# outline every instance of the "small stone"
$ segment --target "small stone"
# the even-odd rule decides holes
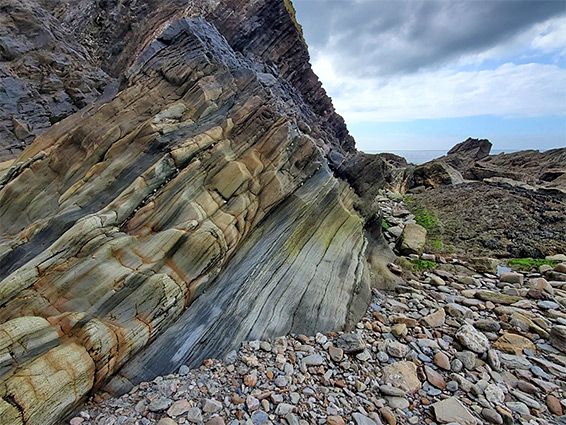
[[[175,402],[171,405],[167,411],[167,414],[172,417],[180,416],[181,415],[187,412],[191,408],[191,404],[186,399],[182,399]]]
[[[397,362],[385,366],[383,369],[383,379],[385,384],[389,384],[405,391],[408,393],[413,394],[421,388],[421,383],[417,375],[417,369],[415,364],[411,362]]]
[[[517,382],[516,387],[518,389],[524,392],[531,394],[536,394],[540,391],[539,390],[536,386],[528,382],[521,380]]]
[[[390,340],[386,340],[385,347],[386,353],[393,357],[400,358],[401,358],[405,357],[409,351],[409,347],[408,346],[397,341]]]
[[[252,414],[252,423],[255,425],[265,425],[269,423],[269,417],[265,412],[261,411],[257,411]]]
[[[284,416],[292,412],[295,407],[294,405],[286,403],[280,403],[277,407],[275,411],[275,414],[280,416]]]
[[[497,350],[489,349],[487,355],[488,364],[496,371],[500,371],[501,368],[501,364]]]
[[[182,365],[179,370],[179,374],[180,376],[184,376],[186,375],[190,372],[190,368],[186,365]]]
[[[496,321],[492,319],[488,318],[484,318],[486,319],[480,319],[475,322],[474,323],[474,327],[483,331],[490,332],[499,332],[500,328],[501,328],[500,324]]]
[[[477,359],[477,355],[474,353],[470,351],[461,351],[463,352],[458,352],[455,354],[458,360],[460,360],[464,367],[468,370],[474,370],[476,366]]]
[[[360,335],[353,333],[348,333],[340,336],[337,341],[338,348],[341,348],[344,352],[349,354],[354,353],[362,352],[365,348],[365,344]]]
[[[446,386],[446,390],[451,391],[449,392],[454,392],[458,391],[459,386],[457,381],[449,381]]]
[[[368,350],[364,350],[363,352],[356,354],[356,358],[361,361],[367,361],[371,359],[371,355]]]
[[[532,365],[525,357],[511,354],[501,353],[499,356],[501,363],[505,366],[510,369],[530,369]]]
[[[518,301],[522,301],[522,298],[516,296],[508,295],[498,292],[483,290],[475,292],[474,296],[484,301],[488,301],[497,304],[510,305]]]
[[[555,302],[551,301],[539,301],[537,304],[539,308],[543,309],[544,310],[550,310],[559,309],[559,304]]]
[[[445,286],[446,284],[446,282],[440,277],[435,275],[430,278],[430,284],[434,285],[435,286]]]
[[[389,406],[393,409],[398,409],[402,410],[407,408],[411,405],[408,399],[404,397],[394,397],[388,396],[387,395],[386,400]]]
[[[299,425],[299,421],[297,417],[294,413],[287,413],[285,416],[285,418],[288,424],[291,425]]]
[[[160,419],[157,425],[177,425],[177,424],[173,419],[164,417],[165,418]]]
[[[475,419],[466,408],[461,403],[459,400],[453,397],[451,397],[433,404],[432,407],[434,410],[436,418],[440,423],[457,423],[461,425],[476,425]]]
[[[160,397],[151,401],[151,402],[148,407],[148,410],[152,412],[156,412],[165,410],[169,408],[173,403],[174,402],[170,399],[165,397]]]
[[[431,367],[425,364],[424,368],[425,374],[427,378],[428,382],[437,388],[444,390],[446,387],[446,383],[442,375],[437,372]]]
[[[451,361],[451,370],[456,373],[460,373],[464,366],[462,361],[460,359],[456,358]],[[474,367],[475,365],[475,359],[474,361]]]
[[[257,375],[250,374],[245,376],[243,382],[244,380],[244,385],[246,385],[248,387],[255,387],[255,384],[256,386],[258,380]]]
[[[534,353],[536,349],[535,345],[528,339],[519,335],[511,333],[505,333],[493,344],[493,348],[500,350],[507,353],[519,355],[523,354],[523,349],[527,349]]]
[[[484,394],[485,396],[488,401],[494,404],[503,404],[505,397],[505,395],[502,389],[496,384],[489,384],[484,390]]]
[[[77,417],[72,418],[69,423],[71,424],[69,425],[81,425],[84,421],[85,419],[77,416]]]
[[[335,347],[331,345],[328,349],[330,357],[333,361],[338,363],[342,361],[344,355],[344,351],[340,348]]]
[[[357,425],[376,425],[375,421],[374,421],[368,417],[360,413],[356,412],[352,414],[352,417]]]
[[[246,398],[246,405],[249,411],[253,411],[259,409],[260,405],[260,403],[258,399],[250,395],[249,394]]]
[[[546,256],[545,259],[552,262],[565,262],[566,260],[566,254],[554,254],[556,255]]]
[[[402,338],[406,336],[408,333],[408,329],[405,323],[399,323],[397,324],[396,324],[392,327],[391,332],[394,336],[398,338]]]
[[[478,331],[471,325],[464,325],[457,331],[456,336],[458,339],[464,346],[477,353],[483,353],[487,351],[490,347],[489,340],[483,334]]]
[[[207,421],[205,425],[225,425],[225,422],[223,418],[219,416],[215,416]]]
[[[187,413],[187,420],[190,422],[195,423],[202,422],[203,420],[202,414],[201,410],[197,407],[191,407]]]
[[[561,351],[566,353],[566,326],[562,325],[556,325],[551,328],[549,338],[550,344]]]
[[[503,424],[503,419],[499,413],[495,410],[490,408],[484,408],[481,413],[484,418],[485,419],[489,422],[494,424],[501,425]]]
[[[444,353],[442,352],[437,352],[433,358],[433,363],[442,369],[446,370],[450,370],[451,369],[449,357]]]
[[[328,425],[345,425],[345,423],[344,419],[340,416],[328,416],[326,420]]]
[[[562,416],[563,413],[563,409],[559,399],[550,393],[546,398],[546,404],[550,412],[558,416]]]
[[[512,283],[512,284],[516,283],[522,285],[523,283],[524,278],[522,274],[514,272],[509,272],[511,273],[505,273],[501,274],[500,279],[501,282]]]
[[[323,359],[321,355],[319,354],[313,354],[304,358],[302,361],[305,365],[310,366],[317,366],[322,364],[323,363]]]
[[[429,315],[422,318],[421,321],[425,326],[432,328],[440,327],[444,325],[446,316],[445,311],[445,310],[441,308],[430,314]]]
[[[215,413],[221,410],[222,408],[222,403],[216,400],[210,399],[205,399],[202,406],[202,410],[207,413]]]
[[[386,407],[382,407],[379,411],[384,420],[386,421],[388,425],[396,425],[397,421],[395,416],[391,410]]]
[[[461,305],[454,303],[448,303],[445,307],[446,312],[453,318],[461,320],[466,318],[470,318],[474,315],[471,309]]]
[[[425,228],[417,224],[409,223],[404,227],[402,235],[398,239],[396,247],[399,252],[404,255],[414,254],[418,254],[422,253],[426,240],[426,236],[427,232]]]
[[[520,402],[507,402],[506,405],[510,410],[517,413],[521,415],[529,415],[530,411],[528,407],[524,403]]]

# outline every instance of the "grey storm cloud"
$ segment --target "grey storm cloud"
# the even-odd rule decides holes
[[[293,0],[299,21],[303,26],[308,44],[315,50],[329,52],[340,57],[341,71],[351,72],[359,76],[373,76],[415,72],[424,68],[440,66],[463,55],[477,53],[498,45],[537,23],[566,13],[566,2],[562,0],[466,0]]]

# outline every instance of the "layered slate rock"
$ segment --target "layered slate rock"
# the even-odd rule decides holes
[[[311,333],[348,329],[363,315],[370,299],[370,283],[380,279],[379,251],[387,258],[389,252],[369,224],[374,218],[360,215],[355,208],[361,200],[346,182],[335,177],[326,160],[330,152],[346,154],[345,135],[340,136],[330,117],[321,118],[302,101],[301,93],[269,65],[235,51],[214,25],[201,18],[175,19],[137,54],[137,61],[126,71],[120,92],[111,99],[103,99],[49,128],[27,148],[12,168],[0,177],[0,374],[0,422],[10,424],[51,424],[120,372],[106,389],[120,393],[137,383],[177,369],[181,364],[197,365],[206,357],[224,355],[244,339],[269,338],[293,332]],[[312,137],[325,134],[328,141]]]
[[[306,104],[302,111],[316,138],[320,137],[348,152],[355,152],[354,141],[349,134],[343,119],[335,111],[331,101],[310,66],[308,51],[295,18],[293,6],[289,0],[139,0],[135,1],[51,0],[47,2],[36,0],[2,0],[0,19],[0,81],[5,88],[0,94],[0,162],[14,158],[39,134],[49,127],[95,101],[115,93],[123,73],[136,61],[140,53],[172,22],[183,17],[202,16],[215,26],[236,52],[257,58],[295,87]]]

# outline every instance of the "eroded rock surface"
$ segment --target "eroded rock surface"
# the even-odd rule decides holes
[[[330,156],[349,156],[353,142],[306,61],[307,52],[287,2],[257,1],[249,2],[171,2],[167,7],[148,0],[131,9],[109,2],[89,6],[89,2],[54,2],[41,11],[57,9],[56,20],[88,48],[94,65],[105,63],[106,75],[121,76],[120,92],[104,96],[40,134],[0,179],[0,422],[8,424],[50,424],[78,405],[92,391],[110,383],[106,388],[119,394],[142,381],[176,370],[181,364],[198,365],[206,357],[223,355],[245,339],[269,338],[294,332],[309,333],[348,329],[361,318],[370,300],[370,285],[394,279],[384,266],[391,253],[383,241],[373,208],[363,209],[360,195],[332,172]],[[104,24],[145,14],[149,17],[128,29]],[[88,36],[96,33],[101,37],[97,44]],[[93,33],[92,21],[104,29]]]

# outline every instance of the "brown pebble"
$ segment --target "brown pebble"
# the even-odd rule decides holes
[[[528,382],[524,381],[520,380],[522,381],[518,381],[516,385],[517,389],[530,394],[535,394],[539,392],[539,391],[536,386]]]
[[[441,368],[445,370],[450,370],[451,368],[450,361],[447,355],[442,352],[439,352],[435,354],[434,359],[434,364]]]
[[[245,402],[245,399],[237,394],[234,394],[232,397],[232,403],[236,405],[241,404]]]
[[[386,407],[382,407],[379,411],[382,416],[386,422],[390,425],[396,425],[397,421],[395,416],[391,410]]]
[[[553,395],[551,394],[547,396],[546,401],[547,406],[550,412],[558,416],[562,416],[563,412],[562,406],[559,399]]]
[[[255,386],[257,383],[257,375],[253,375],[249,374],[251,375],[246,375],[244,378],[244,384],[248,387],[255,387]]]
[[[206,425],[225,425],[224,419],[222,417],[218,416],[212,418],[206,422]]]
[[[327,419],[327,424],[330,425],[345,425],[345,423],[344,419],[340,416],[328,416]]]
[[[330,357],[334,362],[338,362],[342,361],[343,357],[344,354],[343,349],[337,347],[331,346],[328,349]]]

